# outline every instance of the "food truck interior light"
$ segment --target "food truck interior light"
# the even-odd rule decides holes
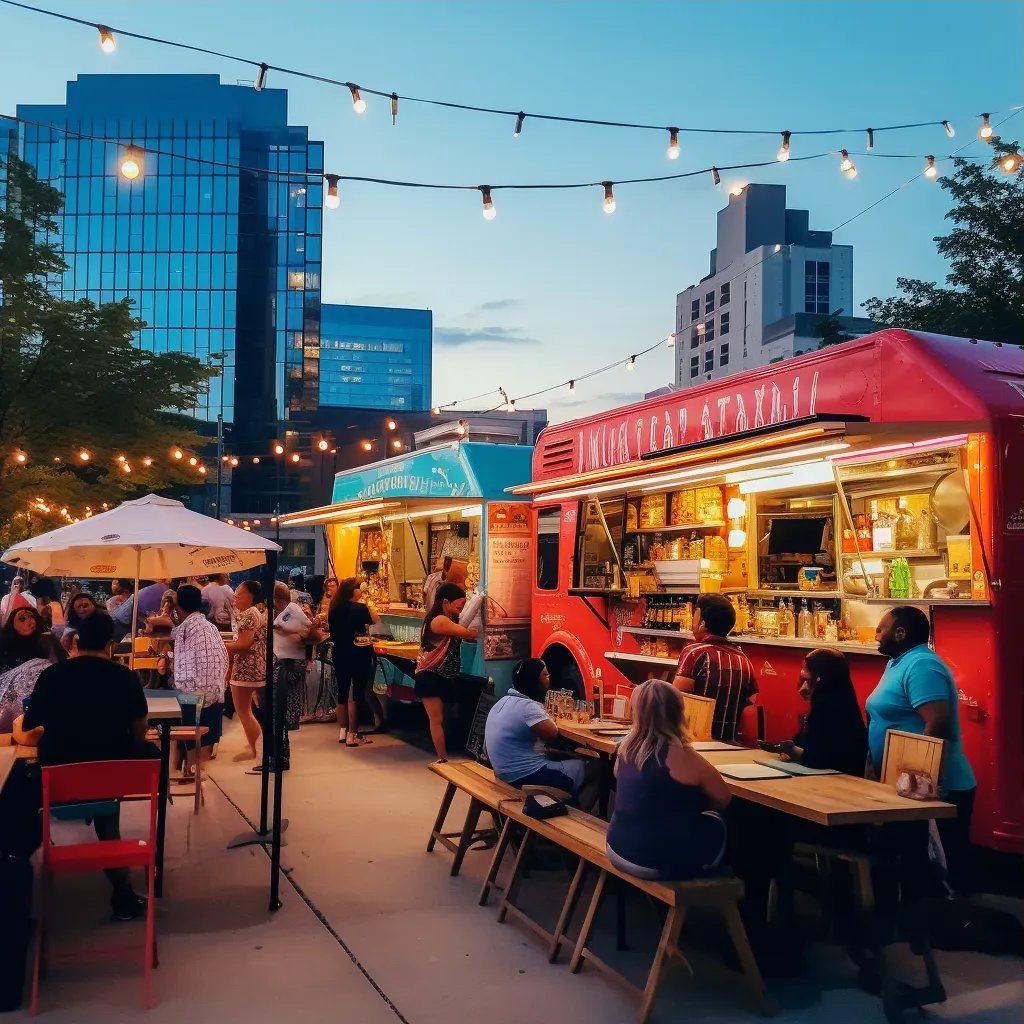
[[[385,517],[385,521],[396,521],[410,519],[415,519],[445,515],[462,511],[467,506],[457,505],[433,509],[427,509],[390,515]]]
[[[471,518],[483,515],[482,514],[482,505],[475,505],[467,507],[461,509],[461,514],[463,518]]]
[[[728,540],[728,547],[731,549],[742,549],[746,544],[747,535],[745,530],[741,529],[734,529],[729,531]]]
[[[737,519],[746,516],[746,502],[741,498],[730,498],[728,502],[727,511],[727,517],[730,519]]]
[[[811,464],[800,467],[781,475],[773,475],[762,479],[740,482],[739,489],[741,494],[749,494],[788,489],[801,486],[825,484],[835,482],[831,463],[823,461],[819,464]]]

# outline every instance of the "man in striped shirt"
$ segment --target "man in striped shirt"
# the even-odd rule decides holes
[[[746,655],[726,639],[735,624],[735,610],[727,599],[717,594],[705,594],[698,599],[693,629],[695,641],[683,649],[673,683],[681,691],[716,699],[711,735],[716,739],[731,743],[735,741],[743,709],[755,701],[758,690],[753,668]]]

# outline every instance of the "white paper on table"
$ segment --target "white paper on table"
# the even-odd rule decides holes
[[[789,779],[793,777],[782,771],[755,763],[735,763],[733,764],[721,764],[716,766],[720,773],[727,777],[746,781],[759,780]]]
[[[691,747],[698,752],[705,751],[717,751],[738,750],[743,748],[722,741],[712,740],[706,741],[691,741]]]

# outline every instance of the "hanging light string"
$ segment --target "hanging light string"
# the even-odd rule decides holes
[[[116,37],[120,36],[220,58],[248,65],[256,70],[255,88],[263,89],[269,71],[350,90],[357,114],[367,110],[362,94],[389,100],[393,122],[397,117],[399,101],[447,109],[491,115],[515,120],[514,136],[519,138],[527,120],[627,129],[669,134],[668,159],[675,159],[679,152],[678,135],[683,134],[750,136],[771,136],[780,134],[779,129],[744,129],[665,125],[597,118],[590,118],[495,107],[402,94],[395,91],[358,85],[352,82],[224,52],[193,44],[114,27],[98,22],[65,14],[14,0],[0,0],[4,5],[94,29],[99,33],[101,48],[109,54],[116,48]],[[787,136],[822,136],[864,133],[894,132],[929,127],[942,127],[949,135],[953,130],[948,118],[927,121],[895,124],[869,128],[847,128],[841,127],[785,131]]]

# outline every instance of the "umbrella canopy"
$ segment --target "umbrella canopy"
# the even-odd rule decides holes
[[[273,541],[185,508],[181,502],[151,494],[137,500],[124,502],[116,508],[14,545],[0,556],[4,562],[48,576],[161,579],[241,570],[265,563],[265,552],[281,550]]]

